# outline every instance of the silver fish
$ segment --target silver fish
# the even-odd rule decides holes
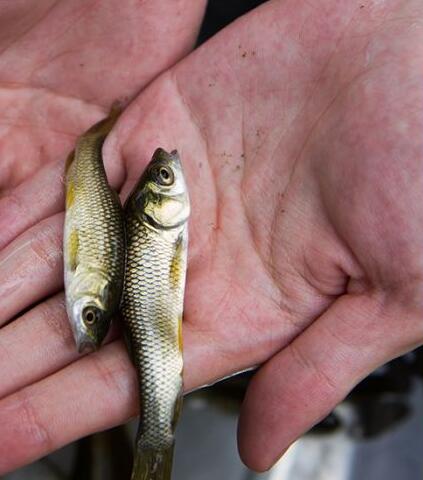
[[[135,458],[132,478],[146,480],[169,480],[171,475],[175,428],[182,405],[182,373],[183,369],[182,346],[182,319],[187,257],[188,227],[187,223],[190,212],[189,198],[179,157],[176,151],[170,153],[158,148],[125,206],[125,219],[127,239],[127,259],[122,308],[123,319],[130,351],[139,378],[141,418],[137,435]]]
[[[112,316],[117,312],[122,293],[125,255],[125,246],[123,212],[118,196],[108,185],[102,158],[102,146],[107,135],[115,123],[120,111],[114,108],[109,116],[92,127],[78,139],[75,150],[68,158],[66,174],[66,213],[64,235],[64,260],[66,305],[76,344],[79,352],[93,351],[100,346],[109,329]]]

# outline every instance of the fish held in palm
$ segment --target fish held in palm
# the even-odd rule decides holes
[[[64,262],[66,306],[77,348],[80,353],[93,351],[99,348],[109,329],[113,315],[117,312],[122,294],[125,256],[125,244],[123,210],[118,195],[108,184],[102,157],[102,146],[108,134],[118,118],[121,109],[114,106],[109,116],[92,127],[78,139],[75,149],[70,155],[66,167],[66,212],[64,232]]]
[[[182,346],[182,319],[187,259],[188,219],[190,212],[189,198],[179,156],[176,151],[169,153],[158,148],[125,205],[125,219],[127,239],[127,260],[122,307],[122,311],[128,347],[138,375],[140,394],[140,422],[136,440],[136,448],[132,480],[169,480],[171,475],[175,430],[182,403],[182,375],[183,369]]]

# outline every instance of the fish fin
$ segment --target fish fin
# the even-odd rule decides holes
[[[174,409],[174,411],[172,421],[172,427],[173,433],[175,430],[181,414],[183,401],[183,396],[182,389],[175,402]]]
[[[170,264],[169,273],[169,278],[172,288],[176,289],[180,287],[181,282],[181,278],[183,274],[184,269],[183,262],[183,249],[184,245],[182,236],[179,236],[175,244],[174,252],[173,257]]]
[[[77,267],[78,261],[79,238],[78,230],[76,229],[75,229],[70,232],[67,249],[68,247],[68,252],[69,262],[68,260],[70,270],[75,271]]]
[[[75,150],[72,150],[68,155],[65,164],[65,175],[66,175],[68,171],[74,160],[75,156]]]
[[[111,189],[111,194],[113,198],[114,198],[116,203],[120,206],[122,206],[121,200],[118,193],[112,187]]]
[[[178,318],[178,347],[181,354],[183,351],[183,332],[182,313]]]
[[[75,198],[75,190],[74,183],[69,179],[67,183],[66,193],[66,197],[65,201],[66,205],[66,209],[67,209],[71,208],[74,202]]]
[[[94,135],[100,137],[106,137],[111,130],[114,126],[116,122],[123,110],[121,104],[117,102],[114,102],[111,108],[109,115],[92,126],[83,136],[88,135]]]
[[[135,365],[136,363],[135,359],[136,360],[132,346],[130,338],[127,332],[124,329],[123,335],[126,348],[131,361]]]
[[[171,446],[165,449],[157,450],[150,448],[143,448],[138,446],[135,455],[131,480],[170,480],[172,470],[174,443]]]
[[[110,112],[109,116],[114,116],[118,117],[122,112],[124,108],[125,104],[126,103],[122,100],[115,100],[112,104],[110,108]]]

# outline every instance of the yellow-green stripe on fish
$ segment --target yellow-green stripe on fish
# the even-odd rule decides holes
[[[66,168],[66,212],[64,234],[64,262],[66,305],[76,344],[79,352],[93,351],[100,346],[109,329],[112,317],[118,309],[122,293],[125,255],[125,244],[123,212],[118,196],[109,186],[104,168],[102,156],[102,147],[106,137],[115,123],[120,111],[113,108],[110,116],[96,124],[78,139],[74,152],[69,156]]]
[[[182,403],[182,374],[183,368],[181,328],[186,271],[188,234],[187,223],[190,212],[189,198],[178,153],[174,151],[170,153],[158,148],[125,206],[125,218],[127,241],[127,256],[122,311],[127,341],[138,376],[140,392],[140,421],[136,442],[136,448],[132,480],[169,480],[171,475],[175,429]]]

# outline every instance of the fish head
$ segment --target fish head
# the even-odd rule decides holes
[[[71,322],[73,329],[74,336],[77,348],[79,353],[89,353],[98,349],[101,345],[109,329],[110,325],[111,319],[99,301],[91,296],[85,296],[77,299],[72,305],[70,310]]]
[[[159,147],[155,152],[151,160],[129,200],[131,207],[142,221],[146,221],[155,228],[162,229],[169,229],[177,227],[185,223],[189,217],[190,211],[190,205],[188,192],[182,169],[179,153],[175,150],[169,153]]]

